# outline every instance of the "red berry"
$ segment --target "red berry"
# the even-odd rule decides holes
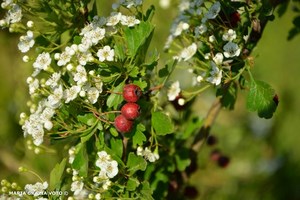
[[[140,114],[140,106],[138,104],[134,103],[126,103],[121,109],[121,114],[126,118],[129,120],[133,120],[137,118]]]
[[[131,121],[127,119],[122,115],[118,115],[115,119],[114,123],[115,127],[118,131],[118,132],[123,133],[127,133],[131,131],[133,125],[133,121]]]
[[[142,94],[142,92],[139,86],[132,84],[127,84],[129,85],[125,85],[123,89],[123,99],[124,97],[125,101],[130,102],[137,102],[140,97]]]

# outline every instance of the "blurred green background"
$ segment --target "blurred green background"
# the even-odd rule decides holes
[[[292,26],[292,21],[295,15],[290,7],[283,17],[277,18],[268,24],[262,39],[252,55],[255,59],[254,76],[271,84],[278,94],[280,103],[277,111],[271,120],[259,119],[255,113],[251,113],[246,110],[245,102],[246,92],[241,91],[234,111],[222,110],[211,133],[218,138],[218,143],[213,146],[204,146],[199,155],[199,168],[190,180],[190,184],[196,187],[199,195],[196,199],[229,200],[241,199],[246,200],[258,199],[269,200],[300,200],[300,194],[300,140],[300,110],[298,105],[300,98],[298,91],[300,84],[300,35],[287,42],[288,32]],[[20,112],[26,111],[26,101],[28,100],[26,78],[30,73],[30,66],[22,62],[22,55],[17,51],[18,35],[9,34],[4,30],[0,30],[0,37],[0,158],[0,180],[5,178],[11,181],[17,181],[24,184],[30,181],[37,181],[36,177],[26,174],[18,174],[18,167],[22,165],[34,170],[46,178],[58,159],[58,155],[54,153],[36,155],[26,147],[21,129],[18,124]],[[174,10],[158,8],[153,22],[157,25],[152,44],[160,50],[167,36],[171,21],[175,15]],[[226,168],[221,168],[209,159],[210,153],[217,148],[230,158],[230,165]],[[198,109],[199,115],[205,115],[205,110]],[[213,98],[207,94],[203,101],[207,101]],[[200,99],[199,105],[205,107]]]

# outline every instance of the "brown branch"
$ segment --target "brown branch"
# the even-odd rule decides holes
[[[198,152],[200,148],[205,141],[209,134],[210,129],[214,123],[217,116],[222,106],[221,103],[221,99],[219,96],[215,101],[210,108],[204,121],[204,123],[200,130],[197,134],[195,138],[191,148],[194,152]]]

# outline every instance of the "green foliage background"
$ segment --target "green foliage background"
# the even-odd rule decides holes
[[[298,105],[300,101],[300,94],[298,90],[300,83],[299,75],[300,71],[299,65],[300,59],[300,37],[296,36],[292,41],[287,41],[288,32],[291,28],[294,15],[290,7],[282,18],[276,17],[274,21],[269,23],[257,48],[252,55],[255,59],[255,63],[253,71],[254,76],[271,84],[279,96],[279,106],[272,120],[259,119],[255,113],[250,113],[246,110],[245,101],[246,93],[239,94],[237,103],[233,111],[222,110],[211,133],[218,138],[219,143],[215,147],[203,146],[199,155],[198,163],[199,167],[197,171],[192,177],[190,184],[195,185],[199,193],[198,199],[211,199],[215,200],[226,199],[262,199],[267,200],[280,199],[300,199],[300,157],[298,153],[300,149],[300,109]],[[24,141],[22,132],[18,124],[19,113],[26,110],[27,91],[26,78],[30,73],[30,67],[21,61],[21,55],[17,50],[18,36],[9,34],[4,31],[0,31],[0,165],[0,179],[6,178],[11,181],[17,181],[24,184],[37,181],[36,177],[26,174],[19,175],[17,170],[20,165],[33,169],[43,177],[49,177],[49,173],[60,158],[58,153],[49,153],[37,155],[27,149]],[[153,21],[156,25],[153,41],[153,45],[160,50],[167,36],[171,21],[175,14],[174,10],[169,9],[165,10],[158,7]],[[220,168],[209,159],[210,152],[215,149],[219,149],[231,159],[230,165],[224,169]],[[208,92],[198,98],[194,108],[199,115],[204,116],[210,104],[213,100],[213,95]],[[182,77],[181,72],[173,77],[184,81],[188,77]]]

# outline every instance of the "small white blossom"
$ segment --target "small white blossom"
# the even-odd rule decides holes
[[[228,42],[228,43],[224,45],[223,49],[225,52],[224,51],[224,56],[227,58],[238,56],[240,55],[241,50],[237,44],[232,42]]]
[[[36,75],[42,70],[47,70],[49,67],[51,63],[51,59],[52,60],[49,53],[44,52],[40,54],[39,54],[36,60],[33,64],[33,66],[35,69],[34,75]]]
[[[221,65],[223,61],[223,54],[222,53],[218,53],[214,56],[213,60],[217,65]]]
[[[170,32],[173,32],[173,36],[177,36],[181,35],[181,33],[185,30],[186,30],[190,27],[188,23],[180,21],[176,26],[175,28],[171,28],[175,30]]]
[[[80,194],[82,192],[84,184],[82,181],[74,181],[73,183],[72,181],[71,187],[71,191],[74,192],[75,197],[76,196]]]
[[[27,82],[29,86],[29,94],[31,95],[35,93],[39,88],[39,80],[37,79],[32,79],[32,77],[29,77],[27,80]]]
[[[28,63],[30,59],[28,55],[24,55],[22,58],[23,62],[27,63],[27,61]]]
[[[84,66],[88,63],[86,62],[90,62],[94,60],[94,58],[91,53],[92,52],[86,51],[84,52],[78,53],[77,56],[77,60],[78,60],[80,65]]]
[[[21,21],[22,17],[22,10],[20,6],[16,4],[11,4],[11,9],[9,9],[7,15],[10,22],[11,23],[16,23]]]
[[[183,98],[179,98],[178,100],[178,104],[181,106],[183,106],[185,103],[185,99]]]
[[[29,51],[32,46],[33,48],[33,46],[35,42],[33,36],[33,32],[31,31],[27,31],[27,34],[25,36],[21,36],[20,38],[20,42],[18,44],[18,49],[23,53],[25,53]]]
[[[168,95],[168,100],[170,101],[174,101],[181,91],[180,86],[180,85],[179,81],[177,81],[173,83],[168,90],[167,97]]]
[[[216,17],[219,13],[221,9],[221,5],[219,1],[218,1],[214,3],[209,9],[208,13],[206,13],[205,17],[208,19],[212,19],[216,18]]]
[[[222,75],[222,70],[219,69],[217,65],[213,62],[211,62],[212,70],[210,73],[211,76],[207,78],[207,81],[217,86],[218,85],[221,83]]]
[[[216,39],[214,35],[210,35],[212,36],[209,36],[209,42],[214,43],[212,42],[216,41]]]
[[[83,85],[86,81],[87,83],[87,73],[84,67],[80,65],[79,64],[76,68],[76,73],[74,75],[74,81],[76,81],[78,85]]]
[[[97,102],[99,95],[99,90],[97,88],[93,87],[92,87],[87,90],[87,94],[88,100],[91,102],[89,103],[95,104]]]
[[[32,21],[28,21],[26,24],[26,25],[28,28],[32,28],[34,26],[34,22]]]
[[[70,87],[72,88],[67,89],[64,91],[64,95],[65,103],[68,103],[76,98],[81,90],[81,87],[76,85],[74,86]]]
[[[26,193],[29,194],[30,194],[36,197],[37,196],[43,195],[43,192],[46,188],[47,190],[48,184],[47,182],[40,183],[42,182],[38,182],[33,185],[31,184],[26,184],[24,190],[25,188]]]
[[[106,25],[109,26],[114,26],[118,24],[120,22],[122,15],[120,12],[113,12],[110,17],[108,17]]]
[[[57,72],[53,73],[49,79],[45,82],[45,85],[50,87],[53,88],[57,87],[60,79],[61,78],[61,74]]]
[[[53,128],[53,123],[49,120],[47,121],[45,121],[44,126],[45,129],[49,131],[50,130]]]
[[[100,151],[102,152],[98,152],[97,154],[99,158],[96,160],[96,166],[100,168],[104,167],[109,160],[111,159],[110,155],[106,154],[108,153],[104,151]]]
[[[132,27],[140,23],[140,20],[136,19],[135,16],[130,16],[122,15],[121,20],[121,24],[129,27]]]
[[[5,0],[1,3],[1,7],[4,9],[8,8],[10,5],[11,7],[11,5],[13,2],[13,0]]]
[[[152,152],[147,146],[144,150],[142,147],[138,147],[137,151],[137,155],[139,156],[143,156],[144,158],[150,162],[154,162],[159,159],[159,153],[158,155],[157,150],[154,152]]]
[[[48,96],[48,100],[49,106],[51,106],[53,108],[58,108],[56,107],[60,106],[62,98],[63,98],[63,90],[61,85],[60,85],[54,89],[53,94],[52,94]]]
[[[106,172],[107,177],[111,178],[115,177],[118,173],[118,163],[114,160],[110,161],[108,161],[104,167],[105,168],[100,169]]]
[[[231,29],[230,28],[227,32],[222,35],[222,39],[225,41],[234,41],[232,40],[236,39],[237,36],[235,31]]]
[[[179,55],[179,61],[181,60],[186,61],[190,59],[197,51],[197,45],[194,43],[189,46],[183,49]]]
[[[207,30],[207,26],[205,24],[201,24],[201,25],[196,27],[195,30],[195,36],[197,37],[202,34],[206,32]]]
[[[111,49],[110,46],[104,46],[103,49],[99,49],[97,53],[97,55],[99,59],[99,61],[103,62],[103,61],[107,60],[108,61],[113,61],[114,59],[114,49]]]

